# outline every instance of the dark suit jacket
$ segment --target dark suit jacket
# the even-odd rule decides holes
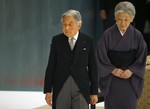
[[[63,85],[67,78],[71,75],[75,81],[84,97],[87,102],[89,103],[89,100],[90,94],[97,94],[98,92],[98,77],[96,64],[95,53],[94,42],[93,38],[80,32],[79,33],[79,34],[75,47],[73,51],[71,51],[68,41],[68,37],[63,34],[63,33],[53,37],[52,41],[51,48],[48,65],[46,71],[44,89],[44,93],[51,92],[53,87],[53,109],[55,108],[55,105],[56,99]]]

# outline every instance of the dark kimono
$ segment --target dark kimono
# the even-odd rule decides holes
[[[122,36],[116,24],[111,27],[105,31],[101,39],[99,40],[97,48],[97,58],[99,77],[99,86],[102,93],[105,99],[105,108],[108,109],[136,109],[137,98],[139,98],[141,94],[143,87],[143,80],[145,69],[146,60],[147,52],[147,47],[145,42],[141,33],[131,25],[130,24],[123,36]],[[129,70],[133,72],[132,76],[128,79],[124,79],[117,77],[112,74],[113,69],[116,69],[114,68],[119,68],[123,70],[129,69]],[[113,51],[114,54],[111,55],[115,56],[114,60],[110,57],[109,56],[110,51]],[[132,55],[127,55],[131,52]],[[122,66],[125,65],[125,67]]]

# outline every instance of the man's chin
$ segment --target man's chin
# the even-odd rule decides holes
[[[68,34],[64,34],[68,37],[72,37],[72,35]]]

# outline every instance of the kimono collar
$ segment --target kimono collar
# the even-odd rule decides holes
[[[122,32],[119,28],[117,24],[116,22],[116,24],[119,30],[121,35],[123,36],[124,35],[127,29],[125,30],[125,32]],[[130,26],[126,27],[128,28]]]

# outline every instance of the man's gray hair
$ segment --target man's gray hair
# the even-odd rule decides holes
[[[82,23],[82,18],[80,12],[76,10],[69,10],[67,11],[62,14],[61,20],[62,22],[63,17],[66,16],[71,16],[77,21],[77,25],[79,23]]]
[[[135,8],[133,4],[127,1],[122,1],[124,2],[120,2],[116,5],[115,10],[115,14],[114,12],[115,16],[119,13],[122,12],[128,13],[133,19],[135,16],[136,12]]]

